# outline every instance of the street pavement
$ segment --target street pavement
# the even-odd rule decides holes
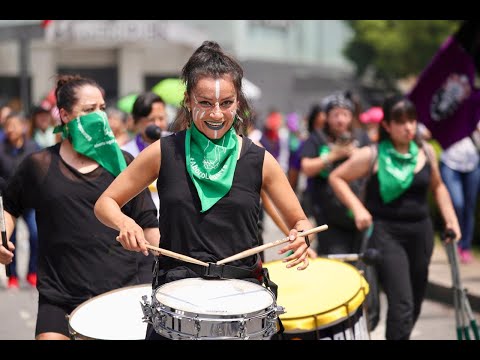
[[[32,288],[24,279],[27,265],[28,243],[26,239],[26,229],[21,219],[18,228],[19,232],[17,250],[17,257],[19,264],[20,283],[21,287],[17,290],[7,290],[4,269],[0,266],[0,327],[0,340],[29,340],[34,338],[38,296],[36,289]],[[437,246],[432,259],[432,265],[430,271],[430,279],[429,298],[425,300],[420,317],[412,333],[412,340],[456,340],[454,309],[449,303],[453,296],[451,288],[450,274],[446,257],[441,246]],[[480,263],[477,258],[473,264],[461,265],[460,270],[461,277],[474,301],[477,297],[480,287]],[[385,295],[381,294],[381,319],[377,327],[370,335],[371,340],[383,340],[385,331],[385,313],[387,309]],[[285,237],[266,216],[264,239],[265,243],[280,239]],[[265,250],[265,262],[281,259],[277,252],[280,247]],[[478,323],[480,321],[480,315],[476,307],[475,314]]]

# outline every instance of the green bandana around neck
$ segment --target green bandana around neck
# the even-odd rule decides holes
[[[207,211],[217,202],[229,192],[231,188],[238,157],[239,148],[237,135],[233,126],[226,132],[222,138],[213,140],[208,138],[197,129],[194,123],[186,131],[185,149],[186,153],[186,167],[191,179],[195,186],[201,202],[201,212]]]
[[[319,154],[318,154],[320,157],[328,155],[331,151],[330,147],[327,145],[322,145],[319,149]],[[326,179],[327,179],[330,173],[330,168],[328,167],[326,167],[320,171],[318,175],[323,178]]]
[[[106,113],[102,111],[96,111],[86,115],[80,116],[65,124],[55,126],[54,133],[61,132],[64,139],[70,139],[74,150],[94,160],[114,176],[118,176],[127,166],[124,156],[117,142],[109,125]]]
[[[410,142],[408,153],[404,154],[397,152],[390,140],[384,140],[378,144],[378,178],[380,186],[380,194],[384,203],[388,203],[396,199],[406,191],[410,187],[414,177],[414,172],[417,162],[419,150],[417,144],[413,141]]]

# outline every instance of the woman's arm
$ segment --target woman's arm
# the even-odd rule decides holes
[[[359,178],[367,176],[371,170],[372,158],[374,155],[370,146],[366,146],[361,148],[357,151],[347,160],[331,172],[328,180],[338,199],[348,208],[352,210],[354,216],[356,227],[360,230],[368,228],[372,222],[372,217],[361,201],[350,188],[349,183]]]
[[[286,246],[279,250],[279,255],[292,250],[294,253],[286,257],[283,261],[288,263],[287,267],[289,268],[303,262],[303,266],[298,267],[299,270],[303,270],[308,266],[307,249],[308,247],[302,237],[296,238],[298,231],[311,229],[312,225],[306,216],[295,193],[291,187],[286,176],[278,163],[269,152],[266,151],[263,167],[263,183],[262,188],[271,200],[283,219],[287,226],[291,228],[289,232],[291,242]]]
[[[16,222],[16,218],[7,211],[4,210],[5,225],[6,229],[7,241],[8,249],[5,248],[1,242],[0,245],[0,263],[7,264],[11,263],[14,255],[13,252],[15,248],[14,244],[9,241],[15,227]]]
[[[127,250],[140,251],[149,254],[145,246],[146,241],[143,229],[131,218],[123,213],[121,209],[127,202],[137,195],[157,178],[160,168],[161,157],[160,140],[157,141],[143,150],[111,184],[99,198],[96,203],[94,210],[97,217],[102,223],[120,232],[117,238]]]
[[[450,229],[454,231],[456,235],[455,241],[458,241],[461,237],[461,231],[455,211],[450,195],[441,177],[436,156],[432,146],[428,143],[424,143],[424,151],[428,153],[427,158],[430,159],[431,167],[432,171],[431,172],[430,187],[445,224],[445,229]]]

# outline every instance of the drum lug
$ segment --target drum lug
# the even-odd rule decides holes
[[[166,329],[166,325],[167,317],[165,313],[163,312],[165,308],[166,307],[162,305],[161,307],[160,305],[160,311],[154,309],[151,314],[155,313],[155,317],[154,315],[151,323],[156,332],[162,334],[162,329]]]
[[[240,339],[243,339],[248,340],[248,336],[247,338],[246,333],[245,319],[243,317],[241,321],[240,320],[239,331],[239,335]]]
[[[275,311],[277,315],[285,314],[286,312],[284,307],[282,306],[277,305],[276,307],[276,311]]]
[[[194,327],[195,331],[194,338],[195,340],[199,340],[200,336],[201,324],[201,319],[200,321],[198,315],[196,315],[194,319]]]
[[[148,323],[153,324],[151,320],[152,319],[154,314],[152,313],[154,312],[148,300],[147,301],[148,297],[147,295],[143,295],[142,297],[143,303],[141,301],[140,304],[144,316],[143,317],[143,322],[147,322]]]

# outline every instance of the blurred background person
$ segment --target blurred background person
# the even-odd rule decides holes
[[[2,105],[4,106],[0,107],[0,141],[4,139],[5,138],[5,134],[4,127],[6,117],[12,112],[12,108],[11,107],[7,105]]]
[[[359,115],[359,120],[363,125],[369,137],[371,142],[374,143],[378,142],[380,129],[380,123],[383,118],[383,111],[381,107],[377,106],[373,106],[364,112]]]
[[[472,245],[475,223],[475,214],[478,192],[480,184],[480,158],[479,153],[471,137],[469,136],[454,143],[441,153],[440,158],[440,170],[442,178],[450,194],[461,229],[462,236],[458,244],[458,249],[460,261],[465,264],[471,263],[473,259],[472,250]]]
[[[328,234],[317,234],[317,253],[321,254],[342,253],[357,253],[360,247],[361,234],[357,229],[351,213],[337,198],[328,184],[328,177],[331,171],[348,158],[359,148],[371,142],[363,129],[353,128],[354,103],[342,92],[337,92],[324,99],[326,118],[326,122],[323,130],[316,129],[312,132],[303,147],[301,155],[301,169],[308,178],[312,209],[317,224],[328,224],[329,228]],[[349,185],[357,194],[361,191],[363,183],[361,179]]]
[[[134,122],[135,135],[131,141],[120,147],[135,157],[148,146],[160,138],[161,131],[166,131],[168,127],[168,120],[166,110],[166,105],[163,99],[158,95],[152,92],[146,92],[138,96],[134,102],[131,114]],[[156,186],[156,182],[148,186],[157,209],[159,209],[160,203]],[[153,130],[147,132],[147,128]]]
[[[60,140],[59,135],[52,133],[55,125],[54,120],[51,114],[51,111],[41,106],[35,106],[31,113],[30,136],[39,146],[41,148],[52,146]]]
[[[301,165],[300,166],[301,158],[301,150],[306,137],[301,128],[301,120],[302,120],[298,114],[294,112],[287,114],[286,118],[287,128],[289,131],[288,145],[289,147],[289,157],[287,177],[293,189],[297,194],[298,197],[300,197],[298,186],[299,186],[299,180]]]
[[[113,107],[109,107],[105,110],[107,115],[109,124],[116,139],[119,146],[123,146],[131,140],[131,138],[128,132],[127,126],[128,114],[120,110]]]
[[[26,136],[27,132],[27,121],[23,114],[16,112],[11,112],[6,118],[4,123],[5,139],[0,142],[0,177],[8,181],[13,175],[19,164],[29,155],[41,149],[38,144]],[[29,239],[29,257],[27,275],[26,280],[30,285],[35,287],[37,282],[37,257],[38,241],[37,226],[35,218],[35,211],[32,209],[28,209],[23,213],[22,217],[26,224],[28,229]],[[8,288],[19,288],[19,283],[16,265],[16,257],[13,257],[13,261],[11,264],[11,275],[8,280]],[[16,244],[16,230],[14,230],[10,239],[13,244]]]
[[[284,171],[286,175],[288,171],[289,151],[288,137],[289,139],[288,131],[285,126],[283,114],[276,110],[271,110],[265,120],[263,133],[260,142],[265,149],[277,160]]]
[[[127,151],[135,157],[144,149],[159,138],[154,139],[148,135],[147,136],[146,130],[148,126],[153,125],[160,129],[162,131],[166,131],[168,127],[168,120],[166,110],[166,105],[163,99],[158,95],[152,92],[146,92],[138,96],[133,105],[132,112],[131,114],[134,122],[134,130],[135,134],[134,138],[124,145],[122,149]]]

